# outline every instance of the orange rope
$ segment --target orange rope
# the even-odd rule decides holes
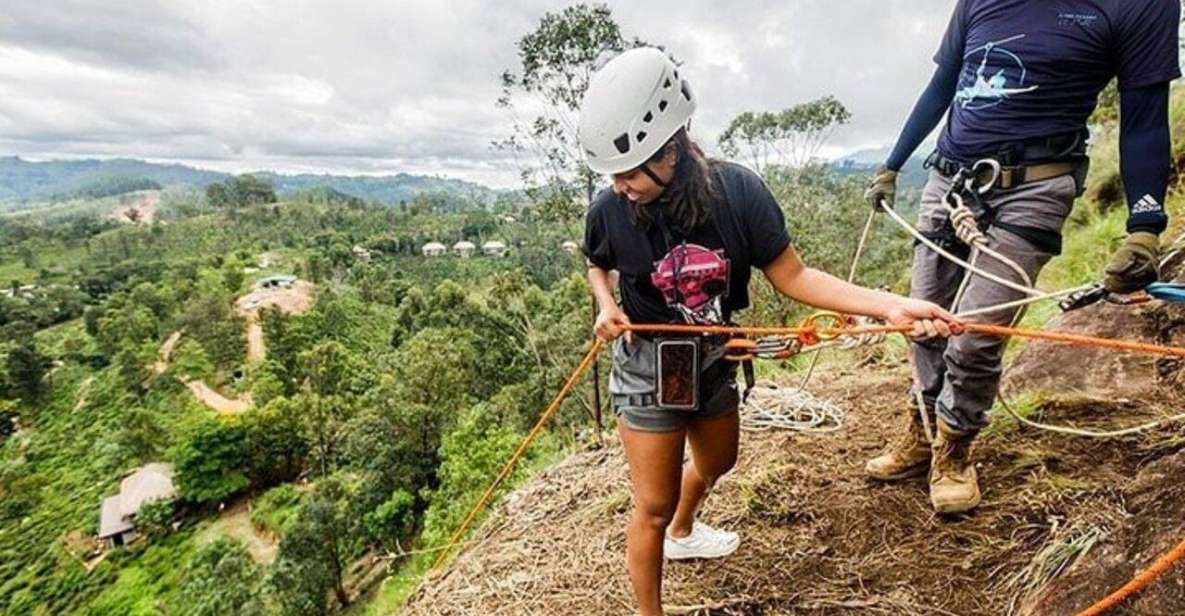
[[[518,461],[541,433],[546,424],[558,410],[563,401],[595,360],[605,344],[600,338],[596,338],[587,354],[568,379],[515,452],[507,461],[499,474],[491,483],[468,514],[458,529],[454,532],[445,548],[438,556],[432,567],[433,570],[441,565],[467,531],[478,514],[486,505],[499,485],[510,475]]]
[[[1142,590],[1177,562],[1185,558],[1185,541],[1183,541],[1172,550],[1164,555],[1118,590],[1077,614],[1076,616],[1098,616],[1105,613],[1118,605],[1132,595]]]
[[[1138,342],[1103,338],[1059,332],[1017,328],[977,323],[966,323],[962,325],[963,331],[1003,337],[1015,336],[1052,342],[1122,351],[1173,356],[1185,358],[1185,348],[1164,346]],[[837,329],[832,331],[842,336],[875,333],[909,333],[913,327],[885,325],[883,326],[860,326]]]

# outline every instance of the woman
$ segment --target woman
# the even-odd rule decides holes
[[[580,141],[591,169],[612,177],[612,191],[601,191],[589,208],[584,249],[589,261],[589,280],[600,309],[594,332],[605,341],[615,340],[610,390],[629,467],[635,507],[627,531],[627,568],[643,616],[660,616],[662,559],[717,558],[731,554],[739,544],[738,536],[695,521],[696,513],[713,483],[735,465],[739,438],[736,365],[723,359],[722,340],[700,336],[666,339],[624,331],[630,323],[723,324],[747,305],[750,268],[759,268],[776,290],[791,298],[824,309],[876,317],[898,325],[912,325],[914,336],[949,336],[954,317],[933,304],[855,286],[804,265],[792,247],[779,206],[760,177],[737,164],[708,160],[686,132],[697,101],[674,64],[659,49],[637,48],[612,59],[591,81],[581,108]],[[613,295],[609,271],[619,271],[620,308]],[[683,465],[685,443],[691,447],[691,463]]]

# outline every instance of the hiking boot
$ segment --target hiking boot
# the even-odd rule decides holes
[[[896,437],[881,455],[868,461],[865,467],[867,475],[876,480],[889,481],[924,475],[928,471],[932,453],[918,409],[910,406],[904,416]],[[933,427],[936,421],[933,412],[927,410]]]
[[[938,432],[933,445],[933,459],[930,477],[930,491],[931,501],[936,511],[941,514],[948,514],[964,512],[975,508],[981,501],[976,469],[970,461],[970,455],[973,441],[977,433],[959,431],[940,421],[938,425]]]

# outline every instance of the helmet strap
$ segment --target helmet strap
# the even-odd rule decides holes
[[[649,167],[649,163],[644,163],[638,168],[644,173],[658,186],[663,188],[667,187],[667,183],[660,179],[654,171]]]

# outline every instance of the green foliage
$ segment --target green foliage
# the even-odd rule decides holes
[[[261,581],[262,568],[254,562],[247,550],[241,543],[227,538],[218,538],[200,549],[184,566],[184,578],[180,589],[181,605],[185,606],[184,613],[193,616],[253,615],[265,612],[264,587]]]
[[[743,154],[747,156],[757,171],[762,172],[772,164],[799,168],[812,162],[835,128],[848,122],[852,116],[844,105],[831,95],[808,102],[792,106],[777,112],[743,112],[735,117],[719,138],[720,149],[727,155],[733,157]]]
[[[25,340],[8,351],[6,359],[6,380],[11,391],[6,392],[8,396],[21,398],[32,401],[38,398],[45,389],[44,378],[50,367],[50,359],[39,352],[31,338]]]
[[[253,526],[266,532],[279,536],[285,534],[290,524],[296,517],[302,497],[301,492],[292,484],[282,484],[267,491],[259,498],[254,501],[250,518]]]
[[[349,560],[356,552],[358,546],[355,540],[359,521],[352,509],[350,487],[339,477],[327,477],[319,482],[306,499],[296,518],[289,526],[281,542],[271,582],[276,595],[286,614],[328,614],[333,606],[329,597],[331,592],[337,607],[345,607],[350,603],[344,587],[344,572]]]
[[[98,179],[75,192],[70,196],[96,199],[105,197],[122,195],[128,193],[147,190],[160,190],[164,188],[157,182],[147,178],[139,178],[115,176]]]
[[[135,517],[136,529],[148,537],[157,537],[165,535],[172,531],[172,523],[174,514],[176,510],[176,501],[172,499],[155,499],[143,504]]]
[[[422,540],[426,545],[439,545],[446,541],[518,445],[520,435],[499,425],[493,420],[495,416],[486,404],[478,404],[465,412],[454,429],[444,439],[441,449],[442,460],[438,473],[441,485],[429,495],[430,505],[425,516]],[[503,484],[499,493],[506,492],[513,483],[513,479]],[[515,474],[521,476],[524,466],[520,464]],[[540,456],[540,450],[536,449],[531,455]]]
[[[247,473],[253,485],[263,487],[294,480],[300,473],[310,448],[304,429],[301,404],[283,397],[272,400],[262,407],[255,407],[242,414],[240,423],[244,434],[247,451]]]
[[[370,536],[378,545],[393,547],[397,541],[411,529],[414,523],[414,510],[415,498],[409,493],[401,489],[391,494],[389,499],[385,501],[365,516],[365,525]]]
[[[220,502],[248,487],[249,481],[245,473],[249,453],[246,431],[235,422],[214,418],[207,418],[197,422],[187,433],[174,454],[177,485],[180,495],[187,500],[199,503]]]
[[[239,209],[259,204],[268,204],[277,202],[277,197],[272,183],[265,179],[258,178],[252,175],[240,175],[228,179],[220,183],[211,184],[206,187],[206,198],[208,203],[217,208]]]

